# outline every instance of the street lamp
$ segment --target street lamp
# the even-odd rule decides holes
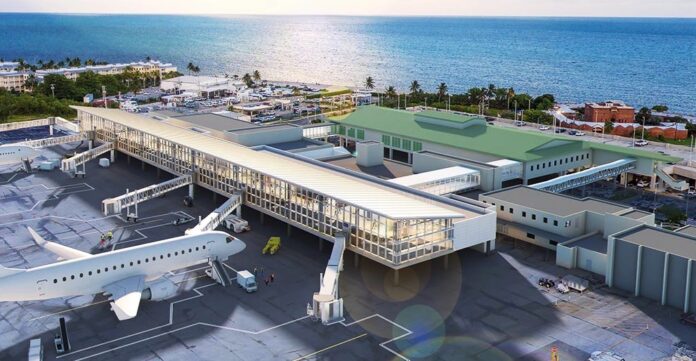
[[[54,89],[55,91],[55,86],[54,84],[50,84],[50,88],[52,92],[52,97],[55,98],[55,94]]]
[[[104,108],[107,108],[106,93],[106,87],[102,85],[102,93],[104,105]]]

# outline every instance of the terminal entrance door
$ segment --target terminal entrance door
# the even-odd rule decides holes
[[[42,279],[44,280],[40,280],[37,282],[37,286],[38,296],[44,296],[45,294],[45,289],[48,283],[46,279]]]

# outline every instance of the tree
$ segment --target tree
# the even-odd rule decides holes
[[[189,62],[187,66],[187,70],[189,71],[189,75],[191,75],[191,74],[195,68],[195,65],[191,62]]]
[[[657,209],[658,212],[663,214],[666,218],[669,223],[677,224],[681,224],[681,222],[686,220],[686,215],[681,209],[674,205],[668,204],[669,205],[664,205]]]
[[[262,79],[261,76],[260,72],[258,70],[254,70],[253,75],[253,80],[257,82],[261,80]]]
[[[200,70],[199,66],[194,66],[192,70],[194,74],[198,75],[197,74],[201,71]]]
[[[370,76],[369,75],[366,79],[364,84],[366,88],[370,90],[374,89],[375,86],[373,78]]]
[[[421,88],[421,87],[417,80],[413,80],[410,86],[410,90],[412,95],[414,95],[420,92]]]
[[[245,73],[246,74],[242,77],[242,81],[248,86],[246,87],[252,87],[254,83],[252,77],[249,73]]]
[[[666,112],[669,110],[668,106],[664,105],[656,105],[652,107],[652,110],[658,112]]]
[[[510,109],[510,104],[511,100],[515,97],[515,92],[513,88],[511,87],[507,89],[506,97],[507,103],[507,109]]]
[[[447,95],[448,88],[446,84],[447,83],[441,82],[437,89],[438,98],[438,102],[439,101],[444,97]]]
[[[292,94],[295,96],[299,96],[301,93],[300,89],[296,86],[293,86],[292,90]]]
[[[613,122],[612,122],[608,120],[604,122],[604,132],[607,134],[611,134],[613,130],[614,126]]]
[[[394,86],[388,86],[385,90],[385,96],[388,98],[395,98],[397,95],[397,93]]]
[[[649,123],[652,118],[652,113],[650,109],[646,107],[642,107],[639,111],[640,112],[636,113],[635,118],[636,120],[643,123],[647,122]]]
[[[532,102],[532,107],[539,110],[547,110],[552,109],[555,103],[555,97],[551,94],[544,94],[540,96],[535,98]]]

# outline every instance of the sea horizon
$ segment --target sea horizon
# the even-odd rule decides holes
[[[490,83],[537,95],[551,92],[562,102],[578,102],[620,99],[636,107],[666,104],[672,111],[696,114],[696,64],[692,61],[696,50],[696,18],[644,17],[412,16],[200,14],[86,14],[0,12],[0,32],[7,34],[0,42],[0,56],[6,60],[22,58],[29,62],[70,57],[90,58],[112,62],[126,62],[140,60],[148,56],[177,65],[184,74],[189,61],[200,66],[203,75],[245,74],[258,69],[265,78],[285,81],[360,86],[368,75],[374,78],[378,89],[391,85],[403,92],[414,79],[430,92],[441,82],[446,82],[451,93],[462,93],[473,87],[484,87]]]

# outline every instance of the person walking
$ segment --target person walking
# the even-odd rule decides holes
[[[256,266],[253,269],[253,273],[256,279],[257,276],[258,278],[258,270]]]
[[[270,282],[273,283],[274,281],[274,277],[275,279],[274,273],[271,273],[270,278]]]
[[[269,286],[269,278],[266,278],[264,281],[266,286]]]
[[[260,268],[260,275],[263,279],[264,275],[264,268],[262,265]]]

